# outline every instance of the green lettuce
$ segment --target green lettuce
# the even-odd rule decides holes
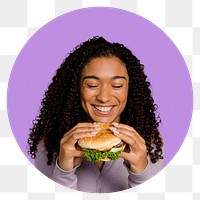
[[[113,152],[96,152],[91,149],[87,149],[89,150],[84,151],[84,155],[88,161],[95,162],[93,163],[100,161],[100,159],[103,159],[108,158],[112,160],[115,160],[119,158],[120,156],[121,151]]]

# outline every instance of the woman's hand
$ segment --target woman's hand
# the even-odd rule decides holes
[[[139,173],[143,172],[146,167],[148,163],[147,156],[147,149],[145,144],[145,140],[139,135],[135,129],[127,125],[123,124],[113,123],[113,124],[115,127],[111,129],[117,137],[121,139],[123,141],[128,144],[128,151],[126,148],[125,151],[121,153],[120,157],[124,158],[129,164],[130,166],[130,170],[134,173]]]
[[[91,137],[95,136],[99,129],[96,124],[90,123],[80,123],[75,126],[69,131],[67,132],[61,140],[60,143],[60,148],[59,155],[58,164],[60,168],[66,171],[68,171],[72,169],[76,166],[82,162],[82,158],[84,157],[80,147],[77,145],[77,141],[82,138],[87,137]]]

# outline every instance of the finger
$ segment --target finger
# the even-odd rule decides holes
[[[142,137],[136,130],[135,133],[143,144],[146,144],[146,142]],[[135,129],[134,128],[134,130],[135,130]]]
[[[84,155],[83,151],[74,150],[73,152],[74,156],[75,157],[79,157],[80,158],[84,157]]]
[[[114,131],[113,131],[116,136],[129,145],[130,150],[137,151],[141,150],[140,149],[140,145],[139,145],[137,140],[131,136],[127,135],[129,134],[124,134],[123,132],[117,131],[118,132]]]
[[[93,123],[79,123],[63,136],[61,143],[61,144],[66,143],[71,136],[76,133],[81,133],[81,132],[83,133],[90,132],[92,137],[93,136],[94,136],[100,128],[96,125]],[[89,135],[88,137],[90,137]]]
[[[127,135],[132,138],[132,139],[136,141],[140,148],[143,148],[145,144],[135,132],[127,130],[128,129],[119,128],[118,131],[122,134]]]
[[[100,127],[79,127],[75,129],[74,128],[73,134],[77,133],[76,134],[87,132],[92,132],[90,133],[95,132],[95,133],[102,129],[98,128]]]
[[[74,132],[70,133],[61,139],[60,144],[62,145],[67,144],[74,145],[79,139],[87,137],[94,137],[97,133],[99,131],[95,130],[92,129],[92,131],[89,131],[85,130],[87,131],[78,132]]]
[[[121,128],[129,130],[129,133],[134,132],[136,136],[140,139],[141,142],[145,144],[146,142],[145,141],[136,130],[132,127],[128,125],[119,123],[111,123],[117,128]]]
[[[135,131],[134,128],[128,125],[120,123],[112,123],[114,126],[118,128],[118,127],[130,130],[131,131]]]
[[[115,135],[118,135],[120,133],[122,136],[121,137],[124,136],[124,137],[127,136],[127,141],[128,139],[127,143],[130,144],[132,141],[133,139],[142,149],[142,145],[144,145],[138,137],[133,131],[130,131],[130,129],[120,128],[121,127],[116,128],[114,127],[109,128],[114,132]],[[121,139],[124,140],[125,140],[125,138]],[[119,136],[120,138],[120,134]]]
[[[77,134],[82,133],[90,132],[90,133],[95,135],[100,129],[101,128],[95,127],[77,127],[76,129],[72,129],[74,130],[72,131],[64,136],[64,137],[68,138],[72,136],[73,134]]]
[[[120,132],[121,134],[128,135],[128,136],[133,138],[134,139],[139,143],[141,143],[141,141],[135,133],[136,132],[131,131],[133,130],[122,128],[124,127],[120,128],[122,127],[114,128],[116,127],[112,128],[114,127],[109,128],[115,133],[116,133]]]
[[[79,123],[75,126],[69,131],[67,133],[66,132],[64,136],[67,135],[72,132],[78,128],[95,128],[96,127],[97,129],[98,125],[96,123],[86,122],[82,122],[84,123]]]
[[[80,131],[80,130],[76,132],[75,132],[68,138],[67,143],[71,145],[75,145],[76,142],[80,139],[90,137],[94,137],[98,132],[98,130],[92,129],[92,131],[84,130],[86,131]]]
[[[121,152],[120,157],[127,161],[130,161],[130,157],[132,161],[134,158],[134,154],[131,154],[131,157],[130,154],[125,152]]]

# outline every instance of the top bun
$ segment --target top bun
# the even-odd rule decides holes
[[[114,135],[112,131],[109,128],[114,126],[112,124],[104,123],[98,123],[96,122],[99,126],[101,128],[96,135],[97,136],[84,138],[78,140],[78,145],[83,148],[88,149],[95,149],[100,151],[104,151],[108,150],[114,146],[120,143],[121,141],[121,139],[120,139]]]

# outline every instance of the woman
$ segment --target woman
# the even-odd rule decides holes
[[[55,181],[67,187],[87,192],[115,192],[133,187],[143,182],[159,172],[162,168],[163,150],[162,152],[163,142],[158,129],[160,121],[155,114],[156,106],[151,95],[150,85],[143,70],[143,66],[137,58],[125,47],[121,44],[108,42],[102,37],[95,37],[76,47],[63,62],[53,78],[42,102],[40,113],[38,117],[36,118],[28,140],[29,148],[29,153],[35,160],[35,166],[43,173]],[[114,161],[91,163],[85,159],[83,153],[77,143],[80,138],[89,137],[94,137],[100,128],[94,122],[112,123],[115,126],[112,129],[115,135],[125,142],[128,146],[128,150],[120,154],[121,158]]]

